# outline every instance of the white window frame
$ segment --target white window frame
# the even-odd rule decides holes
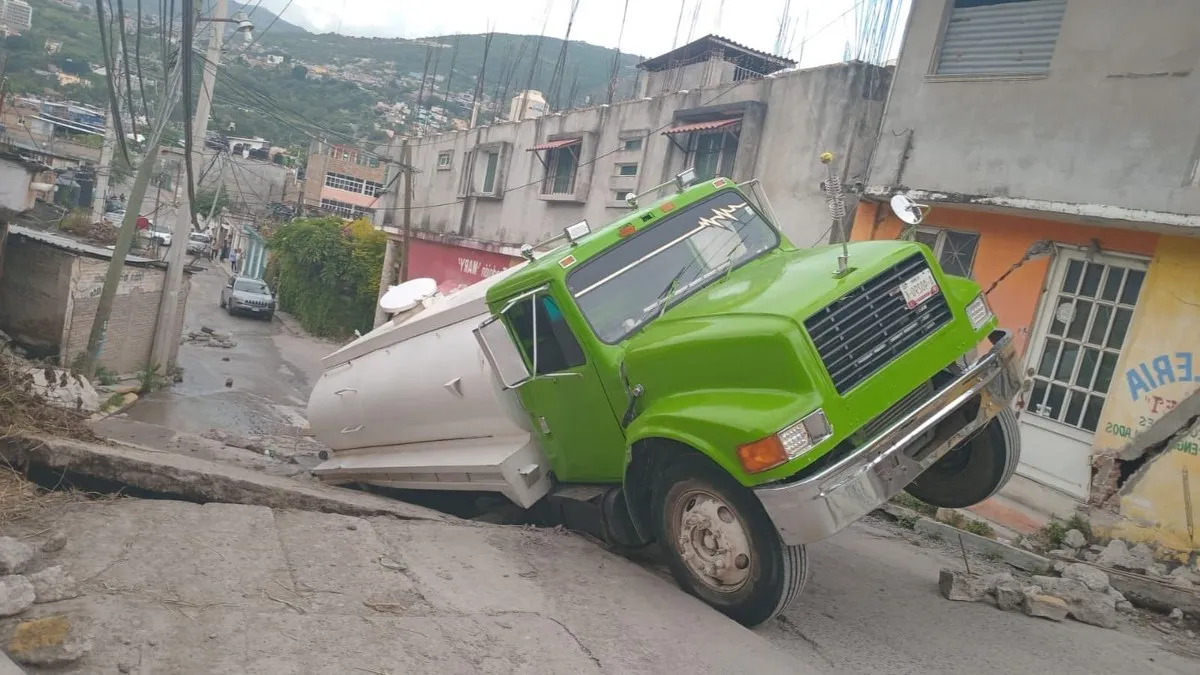
[[[717,155],[717,170],[714,176],[724,176],[731,179],[736,168],[736,160],[740,145],[740,135],[741,129],[740,122],[732,129],[719,129],[708,131],[691,132],[687,141],[684,166],[695,169],[699,146],[702,138],[713,136],[720,136],[720,149]],[[732,148],[727,147],[729,136],[733,136]]]
[[[325,172],[324,183],[325,187],[361,194],[365,194],[365,187],[366,183],[364,179],[335,172]]]
[[[1024,372],[1036,371],[1040,363],[1050,328],[1054,320],[1055,302],[1071,261],[1076,260],[1089,262],[1089,252],[1081,247],[1055,245],[1055,252],[1044,281],[1029,339],[1026,345],[1024,357]],[[1091,443],[1096,433],[1025,410],[1020,421],[1049,432],[1059,434],[1084,443]],[[1148,272],[1150,260],[1143,256],[1113,252],[1102,252],[1094,255],[1091,259],[1102,264],[1119,266],[1144,272]],[[1020,398],[1028,408],[1032,391],[1032,376],[1030,376],[1030,390],[1022,393]],[[1130,336],[1128,331],[1118,354],[1118,366]],[[1130,323],[1130,331],[1137,320],[1136,304]],[[1122,373],[1114,371],[1109,391]],[[1104,409],[1107,405],[1109,393],[1105,393],[1105,404],[1100,413],[1102,420]],[[1145,277],[1138,300],[1138,304],[1145,289]]]
[[[438,154],[436,168],[439,171],[448,171],[452,168],[453,162],[453,150],[441,152]]]
[[[572,196],[577,192],[578,187],[582,152],[582,141],[569,145],[545,150],[546,155],[545,162],[544,176],[542,184],[542,195],[555,197]],[[574,159],[570,180],[569,188],[563,192],[554,190],[555,176],[562,153],[569,153]]]

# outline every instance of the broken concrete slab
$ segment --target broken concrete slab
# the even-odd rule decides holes
[[[939,574],[939,591],[947,600],[977,602],[992,597],[1000,584],[1014,582],[1013,576],[1007,572],[979,575],[951,569],[943,568]]]
[[[1001,582],[997,586],[994,593],[996,602],[998,608],[1005,611],[1015,611],[1020,609],[1024,600],[1024,586],[1015,580]]]
[[[27,577],[19,575],[0,576],[0,617],[12,616],[21,613],[33,605],[36,597],[33,586]]]
[[[1124,541],[1119,539],[1113,539],[1103,550],[1095,561],[1099,566],[1130,572],[1145,574],[1155,567],[1155,561],[1151,550],[1143,544],[1139,544],[1130,549]]]
[[[450,522],[458,519],[433,510],[366,493],[313,483],[304,483],[243,468],[182,455],[113,445],[90,444],[65,439],[27,436],[10,438],[0,443],[0,458],[14,466],[23,467],[35,465],[57,470],[81,473],[91,477],[120,483],[193,501],[231,503],[327,512],[360,516],[383,515],[401,518]]]
[[[1068,608],[1066,603],[1061,599],[1053,596],[1027,591],[1024,595],[1022,610],[1029,616],[1049,619],[1055,621],[1064,621],[1068,614]]]
[[[1065,601],[1070,616],[1080,622],[1107,628],[1115,628],[1116,621],[1115,599],[1104,592],[1091,591],[1082,581],[1069,578],[1059,578],[1035,575],[1031,582],[1042,589],[1042,594],[1051,595]]]
[[[922,516],[917,522],[914,529],[919,533],[938,538],[956,545],[960,540],[966,549],[983,555],[994,556],[1016,568],[1035,573],[1043,573],[1052,569],[1051,561],[1032,552],[1024,550],[978,535],[964,531]]]
[[[77,582],[69,573],[65,572],[61,565],[54,565],[38,572],[29,574],[28,578],[35,591],[35,603],[42,604],[78,597],[80,592]]]
[[[32,546],[12,537],[0,536],[0,575],[20,574],[27,570],[35,555],[35,551]]]
[[[253,673],[571,673],[575,674],[684,672],[711,675],[738,672],[807,675],[815,670],[679,590],[670,580],[568,532],[376,517],[367,518],[226,504],[196,504],[166,500],[117,499],[73,507],[62,525],[73,543],[60,562],[75,578],[88,579],[86,596],[31,609],[87,619],[95,627],[93,651],[62,673],[117,673],[135,648],[141,656],[133,673],[206,672]]]
[[[1106,592],[1110,587],[1109,576],[1103,571],[1092,566],[1080,563],[1073,563],[1067,565],[1062,574],[1064,578],[1076,580],[1084,584],[1089,590],[1097,592]]]

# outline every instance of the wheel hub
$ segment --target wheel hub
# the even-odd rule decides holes
[[[735,513],[719,496],[706,492],[694,491],[682,496],[674,524],[677,529],[676,544],[682,560],[702,583],[718,592],[732,592],[744,585],[750,576],[751,550],[747,534]]]

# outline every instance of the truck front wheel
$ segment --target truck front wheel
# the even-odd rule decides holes
[[[657,537],[667,555],[670,569],[682,588],[743,625],[754,627],[774,618],[796,598],[808,579],[808,566],[804,546],[786,546],[757,498],[714,463],[701,455],[686,455],[675,460],[664,471],[655,491],[652,515]]]
[[[1005,486],[1016,470],[1020,457],[1020,435],[1015,412],[1010,408],[1005,408],[974,436],[942,457],[905,489],[912,496],[931,505],[946,508],[961,508],[978,504],[993,496]]]

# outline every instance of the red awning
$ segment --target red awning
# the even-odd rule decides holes
[[[536,145],[528,149],[528,151],[535,151],[556,149],[568,147],[575,145],[580,144],[582,140],[581,138],[569,138],[567,139],[563,139],[551,141]]]
[[[663,132],[663,135],[671,135],[701,131],[708,131],[731,127],[741,122],[741,118],[712,120],[678,125]]]

